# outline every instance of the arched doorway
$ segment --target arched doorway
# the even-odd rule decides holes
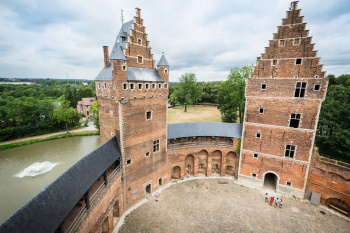
[[[102,233],[109,233],[109,219],[107,216],[103,222],[102,227]]]
[[[277,184],[278,178],[274,173],[266,173],[264,177],[264,187],[265,189],[269,189],[275,191],[276,191]]]
[[[212,153],[212,173],[215,173],[220,174],[221,169],[222,153],[221,151],[217,150]]]
[[[330,198],[325,201],[326,206],[327,206],[332,209],[336,210],[338,212],[347,216],[350,216],[350,206],[345,202],[339,199],[334,198]]]
[[[186,155],[185,162],[185,170],[187,174],[192,175],[194,174],[194,156],[192,155],[188,155],[187,157]]]
[[[208,162],[208,152],[205,150],[203,150],[198,153],[198,173],[206,174],[207,170]]]
[[[226,174],[233,176],[235,175],[236,167],[237,157],[236,153],[231,151],[232,152],[227,153],[226,158],[226,171],[225,169]]]
[[[171,173],[172,171],[171,177],[175,179],[180,179],[181,177],[181,170],[180,166],[175,166],[174,168],[173,166]]]
[[[148,184],[146,187],[146,193],[152,194],[151,193],[151,184]]]
[[[117,200],[114,205],[113,210],[113,217],[119,217],[119,200]]]

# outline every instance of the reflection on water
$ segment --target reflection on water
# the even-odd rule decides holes
[[[76,137],[52,140],[25,146],[17,147],[0,152],[0,224],[4,222],[7,218],[15,212],[33,197],[41,190],[54,180],[77,161],[99,146],[100,136],[82,136]]]

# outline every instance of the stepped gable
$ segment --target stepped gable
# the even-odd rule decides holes
[[[265,48],[265,52],[261,56],[257,58],[257,63],[251,76],[257,78],[296,78],[294,77],[303,78],[324,78],[326,73],[322,71],[322,66],[316,50],[314,50],[314,44],[311,42],[312,38],[309,34],[309,30],[305,30],[307,24],[303,22],[303,16],[300,16],[300,9],[297,9],[298,1],[296,1],[291,3],[290,11],[287,11],[286,18],[282,19],[282,25],[278,27],[277,33],[273,33],[273,39],[269,41],[269,46]]]
[[[151,47],[149,46],[149,42],[147,38],[148,36],[146,32],[146,28],[143,24],[143,20],[141,17],[141,10],[138,8],[136,8],[136,15],[132,21],[131,26],[126,37],[125,42],[124,53],[127,58],[129,66],[132,66],[146,68],[155,68],[154,65],[153,55],[151,51]],[[142,57],[142,62],[140,58],[140,57]]]

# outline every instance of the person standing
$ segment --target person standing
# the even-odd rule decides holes
[[[265,195],[265,203],[268,203],[269,201],[269,196],[267,192]]]
[[[281,198],[279,201],[279,207],[282,208],[282,205],[283,203]]]
[[[277,197],[275,200],[275,209],[279,203],[279,199]]]
[[[269,203],[271,207],[273,205],[274,201],[274,197],[270,197],[270,203]]]

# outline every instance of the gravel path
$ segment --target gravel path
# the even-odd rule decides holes
[[[333,214],[324,208],[289,198],[285,198],[278,194],[268,193],[283,199],[284,204],[282,208],[274,207],[270,206],[264,202],[264,197],[265,191],[246,187],[236,184],[233,180],[219,178],[217,179],[202,179],[192,180],[174,185],[162,191],[158,197],[152,196],[148,196],[148,202],[133,211],[125,218],[125,222],[118,231],[122,233],[150,232],[159,233],[206,232],[320,232],[350,232],[350,221],[344,218]],[[320,213],[321,210],[327,213],[324,215]]]

